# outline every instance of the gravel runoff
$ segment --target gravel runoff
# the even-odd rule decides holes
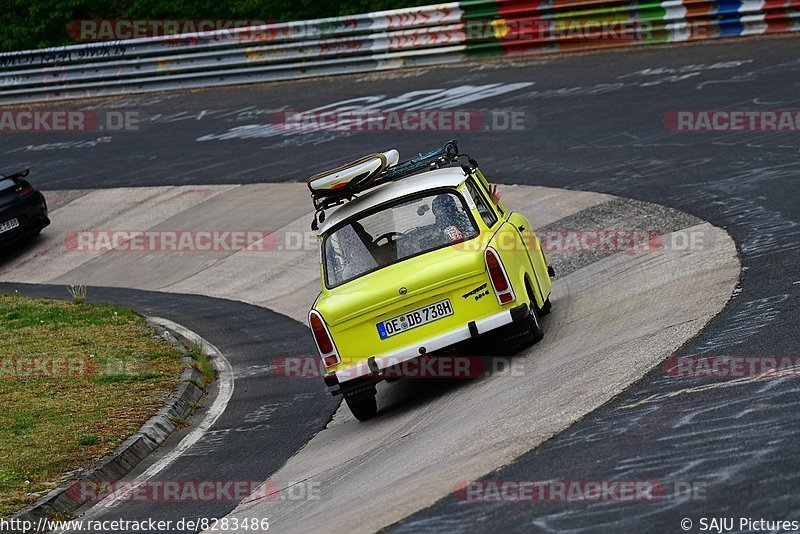
[[[681,211],[660,205],[636,200],[619,198],[588,208],[535,230],[538,236],[544,241],[543,245],[547,248],[547,243],[542,234],[547,231],[594,230],[644,230],[661,235],[687,228],[703,222],[701,219]],[[567,275],[615,253],[615,251],[581,252],[562,252],[545,250],[548,262],[554,269],[558,278]],[[639,239],[634,242],[644,241]]]

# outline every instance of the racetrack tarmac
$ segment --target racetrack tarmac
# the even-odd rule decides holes
[[[308,109],[359,97],[377,105],[524,112],[526,131],[480,131],[457,135],[462,149],[477,158],[491,181],[610,193],[681,209],[726,230],[735,242],[743,269],[735,297],[679,353],[709,355],[798,355],[800,268],[796,262],[800,241],[798,132],[742,132],[678,133],[665,128],[664,116],[677,110],[754,109],[795,109],[797,105],[800,41],[791,37],[609,52],[558,58],[496,62],[325,79],[323,92],[316,81],[151,96],[71,106],[135,110],[141,118],[138,131],[0,135],[3,169],[31,165],[35,181],[50,190],[96,189],[105,187],[186,185],[212,188],[303,179],[312,171],[334,165],[354,155],[394,146],[404,155],[440,145],[452,133],[287,134],[276,131],[267,118],[277,109]],[[490,477],[509,479],[653,479],[703,484],[704,496],[695,502],[627,503],[467,503],[448,497],[391,528],[401,530],[485,530],[488,525],[506,530],[678,529],[680,518],[744,514],[781,519],[797,519],[797,461],[791,451],[800,427],[795,416],[799,390],[796,379],[709,383],[674,379],[659,367],[609,403],[534,450],[510,462]],[[241,200],[278,213],[283,202],[240,196]],[[275,299],[273,308],[297,319],[302,307]],[[50,269],[30,260],[23,269],[14,267],[13,278]],[[96,211],[117,226],[121,221],[100,202]],[[265,303],[269,298],[254,286],[241,292]],[[206,221],[225,220],[225,210],[209,210]],[[129,272],[138,285],[148,277],[138,266]],[[560,397],[550,402],[569,410],[573,401]],[[130,191],[149,205],[146,191]],[[82,267],[64,263],[63,274]],[[685,312],[677,307],[669,313],[680,319]],[[306,225],[302,215],[287,224]],[[3,261],[7,267],[27,251]],[[482,422],[478,433],[492,431]],[[512,187],[503,193],[513,199]]]
[[[514,356],[515,375],[499,372],[471,381],[443,380],[380,385],[380,418],[360,425],[343,406],[330,426],[325,411],[307,422],[309,431],[322,431],[297,449],[289,461],[283,448],[281,468],[267,473],[279,496],[302,484],[316,487],[316,500],[259,499],[239,507],[232,518],[271,517],[283,530],[302,531],[344,527],[358,520],[358,531],[367,532],[387,526],[448,494],[459,479],[479,477],[509,462],[599,406],[673,352],[722,309],[737,282],[739,266],[732,240],[724,231],[673,210],[592,193],[526,186],[506,187],[507,207],[524,213],[535,228],[610,228],[645,228],[662,235],[660,248],[613,254],[552,251],[550,263],[565,276],[555,280],[552,314],[543,321],[547,336],[539,345]],[[301,184],[256,184],[237,187],[173,187],[96,190],[78,197],[70,192],[59,193],[73,200],[53,210],[53,227],[32,244],[20,247],[13,261],[1,267],[4,278],[21,283],[82,283],[173,292],[203,294],[261,305],[289,316],[263,323],[267,358],[245,369],[255,369],[254,377],[235,364],[234,402],[239,402],[239,378],[252,383],[267,373],[271,359],[309,356],[308,346],[280,343],[284,351],[276,353],[269,337],[294,319],[291,331],[299,330],[316,293],[317,245],[292,248],[293,236],[305,234],[310,216]],[[251,396],[249,385],[247,409],[237,408],[164,474],[183,480],[208,479],[207,462],[220,466],[211,481],[226,473],[228,460],[237,465],[229,474],[263,473],[259,433],[271,428],[258,414],[278,410],[288,418],[304,419],[310,405],[273,401],[272,394]],[[271,230],[273,239],[265,250],[175,252],[171,250],[83,249],[83,244],[97,245],[72,233],[132,229],[158,234],[206,227],[208,220],[219,220],[216,230],[247,229]],[[86,519],[147,518],[152,507],[175,514],[175,504],[125,502],[88,510]],[[702,236],[703,246],[690,250],[670,248],[673,232]],[[284,376],[280,396],[296,382],[305,385],[295,394],[306,398],[309,378]],[[280,209],[266,212],[258,209],[258,198],[280,199]],[[367,502],[392,510],[365,521]],[[227,502],[208,507],[206,518],[232,506]],[[221,310],[211,309],[223,324],[233,320]],[[196,502],[186,510],[194,514],[204,509]],[[265,389],[280,375],[262,383]]]

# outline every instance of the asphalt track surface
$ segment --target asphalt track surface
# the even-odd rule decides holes
[[[510,132],[484,131],[458,135],[462,149],[473,154],[493,181],[572,188],[616,194],[675,207],[727,229],[737,243],[743,267],[740,293],[680,353],[710,355],[797,355],[800,314],[796,301],[800,287],[800,184],[800,133],[674,133],[664,127],[663,116],[674,110],[754,109],[796,109],[800,78],[800,42],[794,37],[621,51],[552,59],[497,62],[172,95],[162,95],[79,105],[138,111],[139,131],[50,134],[2,134],[2,167],[31,166],[37,183],[48,190],[143,185],[245,183],[304,179],[310,164],[321,169],[353,154],[394,146],[406,154],[442,143],[442,133],[286,135],[266,125],[275,109],[303,110],[359,97],[390,98],[425,90],[435,100],[422,103],[420,93],[410,97],[418,106],[525,111],[527,130]],[[800,430],[796,415],[800,386],[796,379],[745,381],[709,387],[707,381],[669,381],[658,368],[613,401],[490,477],[500,479],[541,480],[663,479],[705,484],[702,500],[628,504],[532,503],[466,503],[448,497],[389,530],[609,530],[680,531],[679,519],[724,516],[799,520],[799,461],[793,450]],[[224,347],[202,324],[196,330]]]
[[[692,251],[669,246],[631,254],[551,252],[548,260],[559,274],[552,293],[553,313],[542,321],[548,336],[534,347],[517,353],[503,367],[514,366],[515,374],[491,373],[476,380],[410,380],[378,386],[380,416],[362,426],[341,406],[332,421],[268,478],[282,499],[249,499],[232,511],[232,519],[270,518],[282,532],[300,532],[349,529],[354,523],[362,533],[381,529],[430,505],[451,492],[456,480],[479,478],[507,464],[608,401],[670,355],[722,310],[735,288],[740,269],[733,241],[725,231],[678,211],[658,205],[596,193],[532,186],[507,187],[505,207],[528,215],[531,226],[541,231],[564,229],[647,228],[672,243],[671,235],[701,235],[704,245]],[[53,193],[53,223],[45,234],[20,248],[0,269],[0,276],[14,282],[61,285],[81,281],[95,285],[214,296],[266,307],[302,323],[317,291],[317,248],[207,253],[90,253],[65,247],[65,238],[73,228],[118,227],[157,229],[218,227],[270,229],[282,245],[288,229],[307,228],[310,214],[303,183],[236,186],[190,186],[110,189]],[[240,405],[234,418],[215,426],[187,451],[183,440],[177,450],[191,459],[180,480],[208,480],[205,465],[221,461],[216,448],[238,448],[236,474],[251,461],[260,475],[260,442],[250,439],[249,431],[263,429],[262,419],[276,408],[304,421],[306,405],[274,404],[259,388]],[[123,501],[109,507],[105,501],[87,511],[84,519],[146,518],[147,506]],[[162,459],[130,478],[161,481]],[[314,500],[297,499],[297,491],[313,483],[317,489]],[[203,311],[217,314],[219,322],[232,321],[225,310],[211,307]],[[498,362],[494,349],[480,367],[493,370]],[[262,213],[259,204],[267,199],[277,212]],[[245,374],[267,371],[265,363],[245,370]],[[281,328],[281,322],[263,324],[264,329]],[[300,344],[286,355],[302,354]],[[219,436],[238,441],[234,447]],[[275,349],[266,344],[265,355]]]

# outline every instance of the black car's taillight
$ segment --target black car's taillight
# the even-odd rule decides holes
[[[32,186],[30,184],[26,184],[21,187],[18,191],[19,195],[24,198],[30,196],[36,192],[36,189]]]

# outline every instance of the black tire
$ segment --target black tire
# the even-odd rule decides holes
[[[539,316],[545,316],[550,314],[551,312],[552,305],[550,299],[550,297],[548,297],[541,309],[539,313]]]
[[[532,345],[541,340],[544,336],[544,334],[538,319],[538,314],[535,305],[535,301],[532,301],[533,306],[530,308],[529,315],[523,320],[525,327],[528,341],[527,342],[528,345]]]
[[[361,396],[345,397],[345,401],[354,417],[360,421],[365,421],[375,416],[377,412],[377,404],[376,395],[367,395],[369,396],[359,395]]]
[[[539,317],[547,313],[541,314],[537,308],[536,298],[528,281],[526,279],[526,288],[529,299],[529,314],[523,321],[527,336],[527,345],[533,345],[542,339],[544,335],[539,321]],[[549,312],[549,297],[542,308],[548,308],[548,314]]]

